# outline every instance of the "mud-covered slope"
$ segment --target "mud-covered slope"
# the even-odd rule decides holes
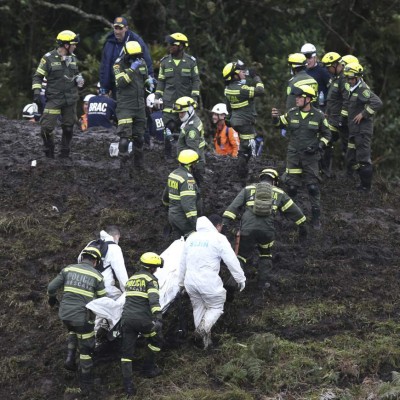
[[[77,133],[73,140],[72,161],[46,160],[42,156],[39,126],[23,122],[0,119],[0,229],[3,249],[0,254],[1,281],[0,298],[2,303],[0,318],[1,351],[0,372],[0,397],[20,399],[58,399],[69,398],[64,388],[76,385],[75,377],[66,373],[62,367],[65,348],[65,333],[55,311],[47,307],[46,286],[61,268],[74,261],[81,248],[107,224],[119,224],[123,234],[120,242],[130,274],[142,251],[162,252],[172,241],[163,234],[167,213],[160,200],[168,173],[176,166],[175,162],[165,163],[159,150],[145,151],[145,171],[121,170],[119,160],[108,156],[109,143],[117,138],[113,134],[103,131],[85,134]],[[269,332],[285,340],[300,342],[313,340],[321,342],[335,335],[365,336],[379,321],[397,319],[400,284],[398,273],[400,221],[399,204],[399,186],[377,177],[370,195],[355,192],[353,183],[341,178],[341,172],[337,171],[336,178],[322,183],[323,230],[316,232],[311,230],[306,243],[298,243],[296,230],[290,222],[278,217],[276,242],[270,292],[262,299],[254,302],[255,287],[251,279],[242,297],[226,307],[226,312],[216,328],[216,335],[230,334],[244,340],[255,333]],[[234,161],[209,156],[207,163],[207,173],[203,193],[205,213],[221,213],[245,183],[236,178]],[[170,383],[183,367],[185,354],[191,354],[192,343],[188,342],[180,350],[167,349],[161,362],[166,372],[158,380],[142,384],[142,399],[146,390],[155,399],[181,399]],[[97,383],[104,399],[115,399],[122,394],[118,362],[113,360],[110,365],[97,368]],[[195,360],[205,360],[205,381],[196,382],[199,387],[215,386],[222,393],[232,389],[220,386],[220,377],[212,368],[219,358],[197,352]],[[252,162],[250,182],[264,166],[272,164],[282,171],[283,161],[261,159]],[[244,390],[253,398],[263,398],[263,393],[272,394],[254,384]],[[383,377],[396,366],[397,358],[392,364],[374,372]],[[309,213],[306,193],[301,193],[297,202]],[[181,395],[197,386],[187,383],[178,391]],[[156,389],[156,385],[165,385],[164,398]],[[358,375],[359,382],[368,373],[368,369]],[[177,351],[181,352],[181,362],[176,363]],[[188,398],[218,398],[193,396]],[[36,160],[36,166],[31,166],[32,160]],[[290,313],[296,308],[296,317]],[[114,378],[110,378],[109,367]]]

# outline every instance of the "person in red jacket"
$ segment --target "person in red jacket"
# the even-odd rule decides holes
[[[222,103],[218,103],[213,107],[212,112],[212,120],[215,125],[216,123],[216,130],[214,138],[214,144],[216,153],[220,155],[228,155],[233,157],[237,157],[240,144],[239,134],[231,127],[226,127],[225,119],[228,114],[226,104]]]

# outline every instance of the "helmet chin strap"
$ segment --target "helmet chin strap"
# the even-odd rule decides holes
[[[188,111],[186,111],[185,116],[184,114],[183,118],[180,118],[181,122],[185,123],[186,122],[187,122],[194,113],[194,109],[193,106],[189,106]]]
[[[301,110],[302,110],[311,103],[311,99],[307,97],[305,97],[306,101],[304,102],[303,106],[299,107],[300,109]],[[307,99],[309,99],[309,100],[307,103]]]

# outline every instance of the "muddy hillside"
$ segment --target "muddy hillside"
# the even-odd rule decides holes
[[[386,393],[400,391],[392,372],[400,368],[399,315],[400,278],[398,270],[400,255],[400,183],[386,181],[377,173],[370,194],[359,193],[354,190],[355,183],[346,181],[339,169],[333,178],[322,183],[322,230],[310,232],[306,243],[298,243],[296,227],[278,215],[273,269],[270,273],[271,288],[263,298],[255,297],[256,283],[251,278],[243,293],[226,306],[225,313],[215,327],[216,348],[207,354],[197,347],[190,330],[187,339],[166,347],[159,362],[165,373],[150,381],[135,375],[139,399],[260,399],[386,399],[399,397],[382,397]],[[0,399],[74,399],[79,397],[77,376],[63,369],[66,334],[55,311],[47,305],[46,288],[49,281],[65,266],[73,262],[84,245],[107,224],[117,224],[123,233],[120,243],[130,275],[141,253],[148,251],[162,252],[172,241],[163,234],[167,213],[160,200],[168,173],[176,167],[176,161],[165,162],[160,149],[146,150],[144,171],[121,170],[119,159],[108,156],[109,145],[118,138],[107,131],[76,134],[73,140],[72,160],[48,160],[43,157],[38,125],[0,118],[0,174],[1,290],[0,334],[1,338],[0,378]],[[236,162],[209,155],[207,159],[207,171],[203,193],[205,214],[222,213],[246,182],[235,177]],[[96,385],[101,399],[122,399],[123,394],[117,348],[106,358],[99,357],[95,364]],[[283,172],[283,161],[263,156],[252,161],[248,182],[253,182],[263,167],[273,165]],[[309,216],[307,194],[301,192],[297,201]],[[190,307],[187,298],[185,302],[190,322]],[[58,131],[56,138],[56,151],[61,138]],[[173,322],[175,317],[172,311],[168,317]]]

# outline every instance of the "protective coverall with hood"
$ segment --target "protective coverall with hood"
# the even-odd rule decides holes
[[[244,283],[246,279],[239,262],[230,244],[225,236],[219,233],[207,217],[202,217],[198,218],[196,226],[197,231],[190,235],[186,241],[181,260],[179,280],[179,285],[184,286],[190,297],[193,308],[194,322],[197,332],[203,336],[203,341],[207,336],[210,342],[210,333],[212,327],[223,313],[223,309],[226,298],[226,291],[223,286],[223,283],[219,275],[221,259],[226,264],[233,277],[237,283]]]

